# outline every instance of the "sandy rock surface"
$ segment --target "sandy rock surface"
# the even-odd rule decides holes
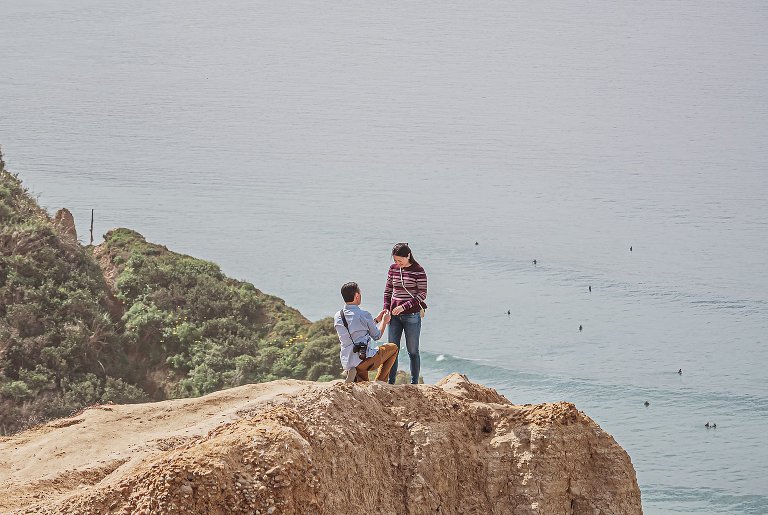
[[[0,513],[134,514],[185,513],[214,514],[236,513],[399,514],[446,513],[485,514],[641,514],[640,493],[630,458],[608,433],[569,403],[516,406],[494,391],[453,373],[436,385],[405,385],[325,383],[282,381],[240,387],[197,398],[145,404],[100,406],[0,441]]]

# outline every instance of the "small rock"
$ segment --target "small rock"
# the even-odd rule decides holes
[[[193,488],[189,485],[182,485],[180,489],[181,493],[187,495],[191,495],[193,492]]]

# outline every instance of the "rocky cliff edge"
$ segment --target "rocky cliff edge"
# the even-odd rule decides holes
[[[97,406],[0,441],[0,513],[133,514],[187,513],[324,514],[642,514],[639,488],[630,458],[612,437],[570,403],[515,405],[493,390],[453,373],[435,385],[407,385],[319,383],[288,380],[242,386],[201,397],[144,404]]]

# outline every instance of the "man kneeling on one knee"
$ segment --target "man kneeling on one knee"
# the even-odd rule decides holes
[[[346,382],[369,381],[368,372],[373,369],[378,369],[376,381],[387,381],[391,369],[397,357],[399,349],[394,343],[387,343],[380,345],[376,344],[390,320],[392,315],[386,310],[382,310],[375,319],[367,311],[360,309],[361,299],[361,292],[356,282],[348,282],[342,286],[341,293],[346,305],[335,316],[334,323],[340,342],[340,353],[341,365],[345,372]]]

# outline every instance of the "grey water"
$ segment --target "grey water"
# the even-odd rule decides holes
[[[430,276],[429,308],[422,332],[423,376],[430,383],[455,370],[498,389],[516,404],[568,400],[591,416],[627,450],[636,469],[645,513],[768,513],[768,207],[768,6],[765,2],[663,1],[635,2],[315,2],[51,0],[1,0],[0,5],[0,141],[8,164],[51,211],[64,206],[74,211],[81,239],[87,243],[90,210],[95,209],[96,242],[111,227],[127,226],[175,250],[218,262],[225,272],[283,298],[314,321],[339,309],[339,284],[351,279],[361,283],[364,307],[379,310],[391,245],[406,240]]]

